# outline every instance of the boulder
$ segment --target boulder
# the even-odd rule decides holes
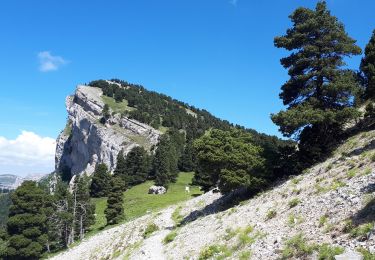
[[[161,194],[165,194],[167,190],[166,189],[165,187],[161,186],[151,186],[149,189],[148,195],[149,194],[157,194],[155,195]]]

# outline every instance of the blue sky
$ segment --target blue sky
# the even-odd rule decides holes
[[[64,102],[65,96],[73,93],[76,85],[100,78],[118,78],[143,85],[147,88],[161,92],[201,108],[205,108],[217,116],[259,131],[279,135],[269,116],[283,107],[278,97],[280,87],[287,79],[287,73],[278,62],[287,52],[273,47],[273,37],[284,34],[290,24],[288,16],[298,6],[314,7],[317,1],[277,0],[269,1],[231,0],[167,0],[69,1],[13,0],[2,1],[0,11],[0,84],[1,88],[0,105],[0,137],[10,146],[26,133],[34,133],[47,143],[56,137],[65,124],[66,114]],[[328,0],[328,7],[344,23],[349,34],[358,41],[358,45],[363,48],[375,27],[375,2],[371,0]],[[22,168],[14,165],[4,166],[0,152],[0,172],[35,172],[47,170],[38,166]],[[358,68],[360,56],[348,61],[350,68]]]

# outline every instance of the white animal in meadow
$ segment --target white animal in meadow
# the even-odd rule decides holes
[[[190,187],[188,186],[185,187],[185,192],[190,193]]]

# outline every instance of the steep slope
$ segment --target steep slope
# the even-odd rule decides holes
[[[118,114],[114,113],[110,120],[103,124],[99,121],[103,116],[103,110],[105,103],[102,97],[102,91],[98,88],[86,86],[78,86],[74,95],[66,97],[66,105],[68,113],[68,121],[65,130],[61,132],[57,140],[56,153],[56,170],[60,172],[68,170],[74,175],[85,172],[91,174],[94,170],[97,163],[106,163],[111,170],[114,170],[116,163],[116,157],[122,148],[126,154],[134,147],[140,145],[147,149],[156,144],[161,133],[157,130],[147,125],[126,117],[122,117]]]
[[[234,207],[227,209],[226,205],[232,200],[230,195],[226,197],[210,192],[186,202],[166,209],[156,214],[150,214],[130,222],[105,231],[85,240],[79,245],[53,258],[54,259],[209,259],[213,258],[244,259],[278,259],[283,256],[287,259],[312,259],[319,254],[330,252],[353,251],[363,248],[375,254],[375,234],[374,230],[375,212],[375,129],[352,137],[339,147],[330,159],[314,166],[302,175],[285,181],[249,200],[240,203]],[[145,229],[152,222],[160,228],[145,239],[144,235]],[[169,243],[165,244],[162,240],[170,233]],[[332,246],[340,247],[333,250]]]

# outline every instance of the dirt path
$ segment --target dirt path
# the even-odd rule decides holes
[[[131,254],[130,259],[133,260],[146,259],[159,260],[168,259],[164,254],[164,246],[163,241],[167,234],[169,234],[173,228],[175,224],[172,219],[172,215],[176,207],[171,207],[163,211],[161,215],[157,216],[154,222],[159,228],[159,230],[153,234],[148,238],[144,240],[141,246]]]

